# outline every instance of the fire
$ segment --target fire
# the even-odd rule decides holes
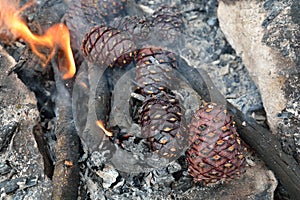
[[[63,66],[60,66],[64,74],[62,78],[67,79],[73,77],[76,71],[75,63],[71,49],[70,44],[70,34],[68,29],[65,25],[60,23],[55,25],[51,27],[42,35],[37,35],[32,33],[29,28],[24,21],[20,18],[20,13],[33,4],[34,2],[32,1],[26,4],[22,8],[18,9],[19,1],[17,0],[0,0],[0,36],[4,33],[9,34],[15,39],[21,38],[28,43],[34,53],[41,58],[45,66],[50,60],[54,55],[57,49],[61,50],[65,58],[63,62]],[[51,53],[47,56],[42,53],[38,50],[39,48],[50,49]]]
[[[99,126],[104,132],[107,136],[112,137],[113,135],[113,133],[105,129],[103,122],[101,120],[97,120],[99,121],[96,121],[97,126]]]

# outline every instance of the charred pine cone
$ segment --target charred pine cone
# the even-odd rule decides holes
[[[116,17],[123,16],[126,14],[125,10],[127,2],[127,0],[79,0],[82,9],[84,14],[89,18],[89,21],[97,22],[99,18],[104,18],[108,21]]]
[[[134,42],[139,45],[142,45],[143,43],[148,41],[150,36],[151,30],[151,25],[149,21],[145,18],[140,18],[136,16],[125,16],[127,17],[119,18],[115,18],[110,25],[115,28],[119,30],[125,31],[131,35]]]
[[[124,32],[111,28],[104,26],[99,26],[92,29],[86,34],[82,44],[82,50],[84,54],[91,62],[100,64],[100,65],[105,67],[108,66],[125,66],[133,60],[136,53],[136,47],[134,43],[131,39],[131,37]]]
[[[171,87],[172,72],[177,66],[177,62],[175,57],[173,53],[163,50],[159,48],[154,47],[152,48],[145,48],[140,50],[137,56],[136,75],[136,80],[140,88],[142,95],[154,95],[160,93],[160,91],[168,91]]]
[[[100,24],[104,24],[105,22],[104,18],[100,16],[97,17],[97,20],[94,19],[95,16],[88,15],[82,11],[85,9],[81,7],[81,3],[77,1],[73,2],[72,2],[69,8],[64,16],[62,20],[66,25],[68,28],[70,32],[70,41],[72,49],[74,54],[76,65],[77,66],[79,66],[80,61],[83,60],[82,52],[81,51],[81,47],[82,41],[85,35],[87,30],[89,30],[93,27]]]
[[[243,155],[243,149],[240,138],[233,123],[232,116],[228,114],[224,107],[213,104],[209,104],[197,111],[193,117],[189,127],[189,148],[186,153],[187,161],[189,165],[188,170],[189,174],[193,177],[195,182],[202,182],[205,184],[213,184],[230,180],[241,175],[245,170],[245,159]]]
[[[183,116],[184,112],[180,105],[179,101],[172,95],[168,94],[162,91],[159,95],[151,97],[144,101],[140,111],[140,122],[142,129],[142,134],[144,138],[147,138],[150,144],[150,148],[161,156],[170,159],[174,159],[180,156],[183,150],[186,145],[186,136],[185,121]]]
[[[170,46],[179,45],[178,43],[180,43],[182,38],[181,35],[182,32],[184,27],[184,24],[182,15],[177,8],[173,7],[171,7],[163,6],[154,12],[152,16],[152,21],[153,29],[152,33],[155,34],[152,36],[154,40],[159,40],[156,42],[161,42],[165,43],[166,46]]]

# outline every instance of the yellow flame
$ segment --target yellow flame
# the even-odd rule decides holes
[[[37,35],[32,33],[24,21],[21,18],[19,14],[34,3],[33,1],[25,4],[22,8],[18,9],[18,5],[19,1],[13,0],[0,0],[0,31],[2,30],[10,32],[15,38],[20,38],[27,42],[30,46],[33,52],[42,59],[45,66],[49,61],[53,57],[55,53],[57,48],[61,49],[66,59],[64,66],[60,67],[64,72],[63,78],[65,79],[73,77],[76,71],[75,63],[72,51],[70,45],[70,34],[68,28],[64,24],[60,23],[55,25],[51,27],[42,35]],[[42,47],[51,49],[50,55],[46,56],[38,50],[38,47]]]
[[[113,135],[113,133],[105,129],[103,122],[101,120],[97,120],[99,121],[96,121],[97,126],[101,128],[107,136],[112,137]]]

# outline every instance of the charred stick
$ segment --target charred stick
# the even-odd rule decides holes
[[[43,137],[40,133],[37,126],[35,127],[34,134],[39,147],[39,149],[44,158],[45,166],[45,173],[51,177],[53,172],[53,199],[77,199],[77,191],[79,183],[79,169],[78,165],[79,151],[79,139],[74,125],[72,113],[70,96],[69,92],[65,87],[63,82],[60,77],[57,66],[53,62],[52,64],[56,81],[54,83],[53,75],[53,71],[48,67],[44,69],[38,59],[32,59],[33,55],[31,51],[26,51],[23,55],[23,57],[13,70],[17,74],[19,79],[32,91],[34,92],[38,102],[38,108],[40,112],[41,120],[50,119],[56,116],[58,121],[56,134],[57,138],[56,155],[57,161],[53,171],[53,167],[46,148],[46,143]],[[54,95],[56,95],[56,101],[52,100]],[[57,108],[57,113],[54,113],[55,107]]]
[[[274,135],[267,129],[258,124],[254,119],[248,117],[230,103],[221,99],[222,95],[216,90],[212,91],[219,94],[213,94],[216,98],[213,99],[220,102],[226,102],[227,108],[235,117],[234,117],[240,137],[248,144],[259,154],[261,158],[265,163],[275,174],[281,183],[289,193],[293,199],[297,199],[300,193],[300,189],[299,185],[300,181],[300,169],[295,159],[290,156],[283,151],[279,142],[275,135]],[[192,87],[201,97],[207,101],[210,101],[212,99],[209,92],[207,88],[210,87],[214,87],[212,82],[206,72],[200,69],[196,69],[191,67],[182,59],[178,57],[179,63],[179,70],[184,77],[188,80]]]
[[[58,116],[57,121],[57,129],[56,134],[57,140],[57,144],[55,152],[56,156],[56,162],[54,170],[53,181],[53,192],[52,190],[53,199],[77,199],[78,194],[79,178],[79,168],[78,164],[80,143],[79,137],[78,137],[73,118],[72,111],[70,94],[69,93],[65,86],[64,81],[61,80],[59,73],[55,65],[54,67],[55,74],[57,93],[56,101],[57,113]]]
[[[189,83],[192,89],[193,88],[205,101],[209,102],[212,100],[210,94],[210,87],[206,82],[205,77],[201,74],[199,73],[198,69],[195,68],[190,66],[184,59],[179,56],[176,56],[176,59],[178,63],[178,71]],[[213,102],[216,103],[220,103],[218,102]]]
[[[70,107],[64,108],[58,108],[59,117],[57,125],[57,129],[56,133],[57,137],[56,156],[57,160],[55,165],[53,179],[53,192],[52,190],[53,199],[77,199],[79,180],[79,168],[78,164],[79,154],[79,140],[72,118],[72,113]]]
[[[44,134],[42,125],[39,121],[39,123],[33,127],[33,134],[37,144],[37,146],[41,155],[42,155],[44,164],[44,172],[51,180],[53,176],[54,167],[52,158],[51,157],[49,150],[47,148],[47,143],[44,137]]]
[[[237,125],[238,131],[242,139],[254,149],[260,156],[265,163],[275,174],[281,183],[289,193],[289,194],[293,199],[297,199],[300,193],[300,189],[299,185],[300,181],[300,169],[298,164],[294,158],[287,154],[283,151],[277,137],[274,135],[267,129],[258,124],[254,119],[245,116],[243,113],[228,102],[227,106],[229,111],[233,112],[235,117],[234,119]]]

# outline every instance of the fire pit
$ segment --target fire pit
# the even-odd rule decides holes
[[[3,1],[0,5],[7,7],[7,11],[0,11],[0,36],[2,42],[0,67],[8,73],[1,73],[0,95],[2,99],[0,149],[3,155],[0,159],[0,198],[69,199],[204,199],[242,199],[251,198],[272,199],[278,178],[291,195],[297,191],[291,182],[297,179],[297,169],[288,170],[286,164],[296,164],[280,150],[273,147],[279,143],[266,127],[261,100],[258,91],[241,62],[220,32],[216,17],[217,2],[213,0],[205,3],[171,1],[169,6],[157,2],[116,0],[67,2],[58,0],[33,3],[20,2],[20,5]],[[234,98],[229,102],[222,95],[233,96],[246,88],[247,95]],[[36,97],[26,96],[23,102],[20,96],[26,94],[28,88]],[[248,114],[253,112],[260,117],[256,121]],[[15,94],[17,99],[16,104],[10,101]],[[272,171],[267,169],[265,163],[277,174],[276,178]],[[238,79],[244,80],[238,84],[233,84]],[[283,181],[288,176],[292,181]],[[17,79],[17,86],[12,82]],[[23,130],[29,125],[29,130]]]

